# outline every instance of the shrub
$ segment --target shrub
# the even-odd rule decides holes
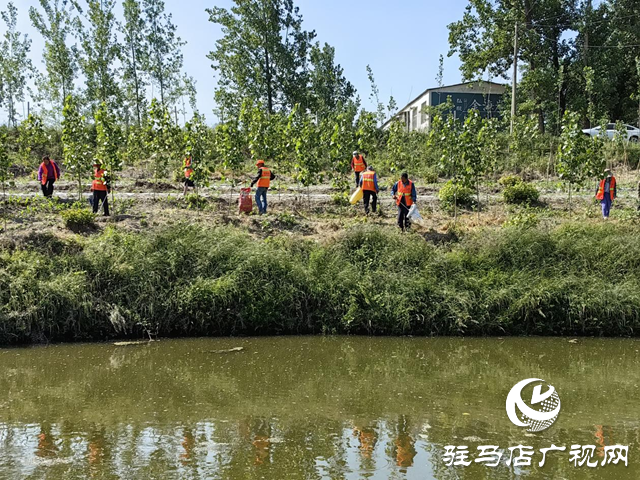
[[[423,181],[427,184],[434,184],[438,182],[439,175],[438,174],[438,170],[434,167],[428,167],[421,176]]]
[[[186,196],[184,199],[188,209],[203,209],[208,205],[207,199],[199,195],[193,193]]]
[[[521,212],[509,218],[503,225],[504,227],[523,228],[525,229],[530,228],[534,228],[538,226],[539,222],[539,217],[535,213],[529,212]]]
[[[539,192],[533,185],[520,181],[514,185],[508,186],[504,189],[503,196],[506,203],[511,204],[532,204],[537,202],[539,198]]]
[[[439,199],[442,207],[446,209],[452,209],[456,200],[456,191],[457,193],[457,206],[464,208],[471,208],[475,205],[474,194],[474,190],[466,186],[458,184],[454,184],[452,180],[450,180],[439,190]]]
[[[66,227],[74,231],[84,230],[95,226],[95,215],[89,209],[76,207],[73,207],[67,210],[62,211],[61,215]]]
[[[504,187],[511,187],[523,181],[522,178],[516,175],[506,175],[501,177],[498,181],[498,183]]]

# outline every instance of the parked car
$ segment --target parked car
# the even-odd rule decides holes
[[[636,143],[640,140],[640,129],[633,126],[625,124],[624,126],[626,129],[627,135],[627,139],[629,142]],[[583,133],[592,137],[596,136],[603,135],[603,133],[600,126],[597,127],[583,130]],[[606,134],[609,139],[613,139],[616,133],[616,123],[608,123],[606,129]]]

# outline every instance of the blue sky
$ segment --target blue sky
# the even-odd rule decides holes
[[[448,58],[448,23],[461,19],[467,0],[449,0],[445,2],[430,0],[404,0],[392,2],[379,0],[296,0],[304,19],[304,29],[316,30],[319,42],[327,42],[336,48],[336,59],[344,68],[346,77],[354,84],[365,106],[371,108],[369,99],[370,89],[365,66],[371,64],[380,92],[381,100],[386,104],[390,95],[394,96],[400,107],[427,88],[436,85],[439,54],[445,55],[444,84],[460,82],[459,62],[456,57]],[[184,49],[185,70],[197,80],[198,106],[212,124],[215,120],[212,111],[214,104],[212,97],[215,86],[214,73],[206,56],[221,35],[220,29],[209,21],[204,8],[215,6],[228,8],[234,3],[230,0],[165,0],[167,11],[172,13],[180,36],[188,42]],[[38,32],[33,29],[28,18],[28,7],[38,5],[37,0],[15,0],[14,4],[18,7],[19,29],[32,39],[32,58],[38,69],[44,69],[41,59],[43,42]],[[0,9],[5,10],[8,1],[0,0]]]

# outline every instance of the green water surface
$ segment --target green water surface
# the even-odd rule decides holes
[[[607,478],[622,480],[640,478],[640,341],[632,340],[506,339],[288,337],[278,338],[168,340],[142,345],[72,345],[0,350],[0,479],[324,479],[495,479],[534,478],[564,479]],[[557,389],[563,406],[557,422],[545,431],[534,435],[508,421],[504,402],[512,386],[524,378],[543,378]],[[569,452],[573,444],[596,446],[594,459],[601,463],[605,445],[629,445],[629,466],[574,467]],[[468,467],[449,467],[443,454],[445,445],[468,446],[472,462],[480,445],[498,445],[505,455],[496,469],[473,463]],[[531,467],[506,465],[509,447],[528,445],[535,449]],[[538,450],[552,445],[567,447],[566,452],[553,452],[541,468]],[[243,350],[224,353],[240,346]]]

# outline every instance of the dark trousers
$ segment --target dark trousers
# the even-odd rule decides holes
[[[369,205],[371,201],[371,208],[374,214],[377,210],[377,193],[366,189],[363,193],[363,197],[365,213],[368,214],[369,212]]]
[[[103,207],[104,216],[109,216],[108,191],[93,190],[93,214],[98,213],[100,206],[104,206]]]
[[[405,231],[410,228],[411,222],[408,217],[409,209],[403,202],[398,207],[398,225],[401,230]]]
[[[54,189],[54,187],[55,179],[47,179],[46,183],[41,185],[42,191],[44,196],[47,197],[51,197],[53,193]]]
[[[356,188],[359,187],[360,183],[360,178],[361,172],[354,172],[355,174],[355,182]]]
[[[266,214],[268,205],[267,202],[267,196],[268,188],[264,187],[258,187],[256,191],[255,198],[256,203],[258,207],[259,214]]]

